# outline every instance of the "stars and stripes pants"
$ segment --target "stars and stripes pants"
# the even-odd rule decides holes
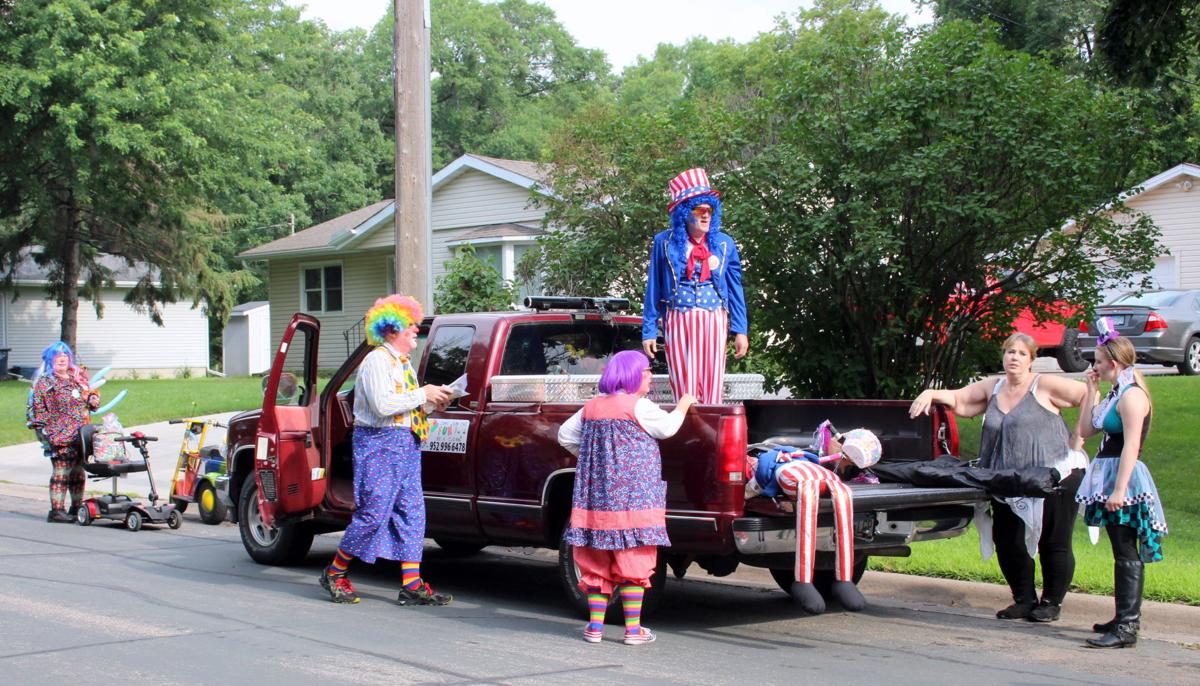
[[[840,581],[852,581],[854,560],[853,516],[852,493],[836,473],[822,466],[803,460],[794,460],[776,469],[776,480],[786,496],[796,499],[796,518],[797,552],[794,572],[796,581],[803,583],[812,583],[816,552],[817,517],[820,493],[828,492],[834,506],[836,554],[835,578]]]
[[[684,311],[668,309],[665,321],[664,333],[668,366],[669,382],[676,399],[687,393],[693,394],[701,404],[721,404],[728,335],[728,315],[724,309],[708,310],[694,308]]]

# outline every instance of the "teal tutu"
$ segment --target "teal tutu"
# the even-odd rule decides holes
[[[1140,545],[1140,556],[1145,563],[1162,560],[1161,539],[1168,531],[1165,515],[1157,489],[1149,470],[1140,460],[1136,463],[1125,494],[1126,504],[1114,513],[1105,510],[1105,504],[1113,491],[1120,462],[1119,457],[1097,457],[1088,467],[1083,480],[1076,495],[1077,502],[1085,505],[1084,518],[1088,526],[1124,525],[1134,528],[1138,533]]]

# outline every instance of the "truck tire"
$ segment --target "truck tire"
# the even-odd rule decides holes
[[[1064,331],[1062,343],[1058,349],[1055,356],[1059,366],[1063,372],[1076,373],[1086,371],[1090,364],[1081,354],[1078,341],[1078,330],[1069,326]]]
[[[587,619],[589,615],[586,595],[579,588],[579,573],[573,558],[573,546],[562,539],[566,531],[565,525],[559,541],[558,558],[558,574],[567,600],[581,618]],[[660,550],[657,559],[655,570],[651,580],[651,588],[647,589],[643,599],[642,614],[643,619],[655,611],[661,601],[667,576],[666,571],[667,555]],[[610,598],[609,611],[612,623],[620,623],[623,619],[618,594],[614,592]]]
[[[1192,337],[1188,342],[1184,350],[1184,358],[1182,362],[1176,365],[1181,375],[1195,375],[1200,374],[1200,337]]]
[[[833,583],[836,579],[833,569],[814,569],[813,584],[825,599],[829,597]],[[779,587],[786,593],[790,593],[791,588],[794,581],[794,571],[791,567],[784,569],[769,569],[771,575]],[[859,583],[865,572],[869,556],[860,554],[855,556],[855,563],[853,569],[852,579],[855,584]]]
[[[292,523],[269,527],[264,525],[257,503],[257,485],[254,474],[247,475],[242,487],[238,504],[239,516],[239,529],[244,547],[251,558],[259,564],[279,566],[284,566],[296,564],[304,560],[312,544],[314,535],[312,530],[302,523]]]

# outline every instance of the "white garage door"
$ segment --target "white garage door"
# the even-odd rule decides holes
[[[1176,261],[1173,256],[1161,256],[1155,259],[1155,265],[1149,274],[1151,281],[1150,290],[1178,288],[1178,275]],[[1101,301],[1107,304],[1130,289],[1122,287],[1120,288],[1111,288],[1105,291]]]

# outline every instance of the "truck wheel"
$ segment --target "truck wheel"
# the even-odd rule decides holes
[[[814,569],[813,584],[823,597],[829,597],[834,580],[836,580],[834,570],[830,569]],[[791,588],[794,581],[794,572],[792,568],[784,569],[770,569],[771,576],[785,593],[790,593]],[[859,583],[865,572],[869,555],[856,555],[852,578],[855,584]]]
[[[171,502],[175,507],[175,509],[181,513],[186,512],[189,502],[185,500],[176,497],[172,497]]]
[[[1064,331],[1062,343],[1058,349],[1055,356],[1062,371],[1072,373],[1083,372],[1089,367],[1089,363],[1081,354],[1078,341],[1078,329],[1067,326]]]
[[[566,526],[560,537],[558,553],[558,566],[559,578],[568,601],[581,617],[587,619],[589,615],[586,595],[579,588],[579,572],[573,558],[573,546],[564,540]],[[651,588],[647,589],[643,599],[642,618],[654,613],[661,601],[666,579],[666,571],[667,555],[660,549],[657,559],[655,570],[651,580]],[[613,620],[616,624],[623,620],[618,594],[614,592],[610,599],[610,613],[616,614]],[[615,606],[616,610],[611,609]]]
[[[485,548],[487,544],[469,541],[465,541],[442,538],[433,538],[434,541],[447,555],[459,557],[465,557],[477,554]]]
[[[198,490],[196,500],[201,520],[206,524],[213,525],[219,524],[224,521],[227,515],[227,509],[224,503],[220,500],[212,483],[206,480],[201,483]]]
[[[1195,375],[1200,374],[1200,337],[1192,337],[1185,348],[1184,353],[1184,361],[1176,365],[1181,375]]]
[[[303,560],[311,547],[314,534],[310,528],[300,523],[293,523],[267,527],[263,521],[257,502],[257,486],[254,473],[247,475],[241,490],[238,506],[239,512],[239,529],[244,547],[251,558],[259,564],[284,566],[295,564]]]

